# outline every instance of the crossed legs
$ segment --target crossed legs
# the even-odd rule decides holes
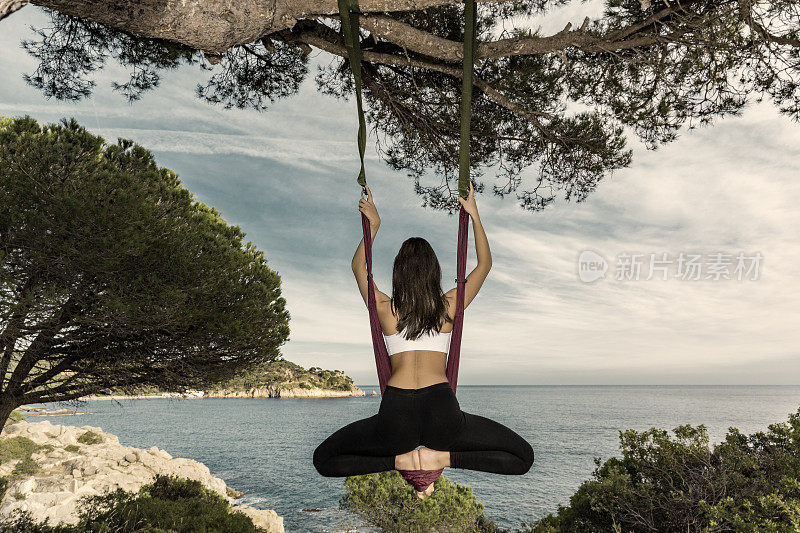
[[[447,467],[467,469],[509,475],[520,475],[526,473],[534,463],[534,453],[530,444],[518,434],[506,426],[488,418],[468,413],[461,412],[463,419],[460,430],[455,436],[435,431],[437,426],[431,426],[430,435],[422,435],[423,448],[419,450],[419,468],[429,470]],[[313,455],[314,466],[321,475],[328,477],[340,477],[392,470],[397,468],[412,469],[406,461],[415,459],[411,453],[420,443],[414,431],[395,433],[391,436],[380,434],[381,421],[378,414],[349,424],[336,431],[318,446]]]
[[[396,434],[388,438],[380,433],[379,413],[370,417],[353,422],[341,428],[324,440],[314,451],[313,464],[320,474],[327,477],[340,477],[385,471],[395,469],[397,456],[414,450],[418,444],[416,434],[412,432]]]
[[[514,431],[500,423],[485,417],[463,412],[448,383],[444,382],[419,389],[403,389],[387,386],[377,414],[351,423],[341,428],[324,440],[314,451],[313,462],[319,474],[328,477],[340,477],[365,474],[395,469],[412,470],[434,470],[445,467],[460,468],[509,475],[521,475],[529,470],[534,460],[534,453],[530,444]],[[415,450],[421,443],[425,447]]]
[[[446,467],[465,469],[508,475],[521,475],[527,473],[534,461],[534,452],[531,445],[517,433],[506,426],[491,419],[462,411],[463,419],[461,429],[453,439],[447,440],[438,434],[423,440],[425,447],[420,450],[421,469],[434,469]]]

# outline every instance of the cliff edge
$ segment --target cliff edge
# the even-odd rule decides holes
[[[255,524],[271,533],[284,533],[283,519],[272,510],[263,510],[232,503],[242,494],[228,488],[223,480],[212,475],[207,465],[191,459],[174,458],[167,452],[154,446],[147,450],[121,445],[117,436],[104,432],[100,427],[55,425],[48,421],[32,423],[22,420],[8,423],[0,433],[0,444],[3,450],[0,477],[6,478],[7,486],[0,502],[0,517],[6,517],[16,509],[29,510],[34,520],[41,522],[47,517],[51,523],[74,524],[78,522],[77,505],[81,496],[102,494],[119,488],[134,493],[142,486],[152,482],[157,474],[170,475],[196,480],[219,494],[231,503],[232,510],[246,514]]]

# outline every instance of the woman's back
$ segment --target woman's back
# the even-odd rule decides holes
[[[392,374],[387,384],[400,388],[416,389],[448,381],[445,373],[450,336],[453,326],[452,322],[445,322],[441,327],[441,331],[424,334],[415,341],[407,341],[404,337],[404,332],[398,332],[397,327],[399,320],[389,307],[388,312],[379,313],[381,320],[381,325],[389,351],[392,370]],[[451,306],[448,304],[448,316],[452,319]],[[394,353],[397,348],[403,350]],[[421,346],[419,350],[415,345]]]
[[[456,303],[457,287],[443,294],[441,287],[441,268],[432,247],[425,239],[413,237],[406,240],[395,258],[392,280],[392,298],[379,290],[373,279],[370,283],[366,267],[365,243],[362,237],[352,260],[352,267],[364,304],[368,302],[368,287],[372,284],[383,336],[397,335],[399,319],[395,305],[400,308],[404,320],[401,329],[408,329],[413,332],[429,331],[434,323],[438,333],[447,334],[452,331]],[[392,374],[387,384],[399,388],[420,388],[448,381],[446,374],[447,352],[450,340],[436,336],[416,345],[422,349],[398,339],[391,339],[389,344],[406,348],[390,356]],[[466,309],[477,294],[491,268],[492,260],[487,237],[479,217],[474,197],[473,185],[470,181],[470,190],[468,199],[459,198],[462,208],[471,216],[477,257],[477,264],[463,282],[464,308]],[[381,222],[368,187],[367,198],[359,199],[359,211],[369,219],[373,243]]]

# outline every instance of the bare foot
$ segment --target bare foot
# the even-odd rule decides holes
[[[395,469],[400,470],[416,470],[420,469],[420,461],[417,448],[410,451],[403,454],[396,455],[395,460]]]
[[[434,485],[435,484],[431,483],[422,491],[415,491],[418,498],[423,499],[427,496],[430,496],[434,491]]]
[[[419,469],[426,470],[435,470],[450,466],[450,458],[449,451],[438,451],[423,446],[417,450],[419,454]],[[422,491],[416,491],[418,497],[421,499],[432,494],[434,490],[434,484],[432,483]]]
[[[450,465],[450,455],[449,451],[438,451],[423,446],[418,449],[419,455],[420,469],[427,470],[434,470],[451,466]]]

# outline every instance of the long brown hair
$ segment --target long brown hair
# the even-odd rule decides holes
[[[445,322],[452,322],[447,313],[446,298],[441,287],[441,269],[437,256],[428,241],[420,237],[412,237],[404,241],[394,261],[392,284],[392,305],[398,317],[398,331],[405,331],[405,339],[410,340],[417,339],[424,333],[439,329]]]

